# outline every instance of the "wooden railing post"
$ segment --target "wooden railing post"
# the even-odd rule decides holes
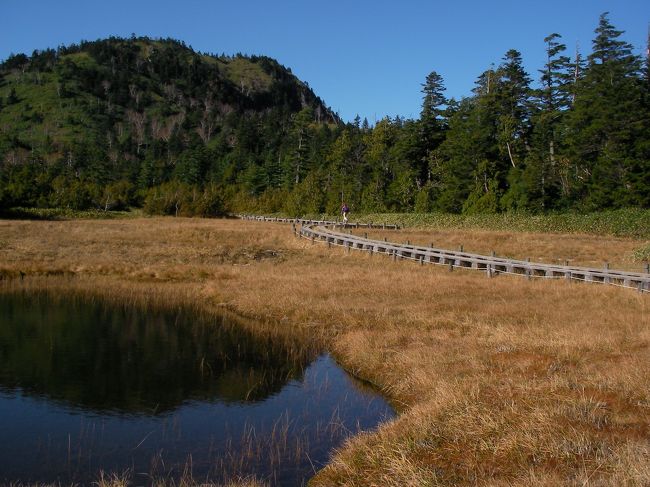
[[[428,251],[407,239],[405,244],[389,243],[387,237],[383,237],[384,245],[368,242],[368,231],[363,232],[363,239],[352,235],[352,229],[361,228],[372,228],[372,223],[351,223],[341,226],[347,230],[338,231],[333,228],[333,223],[325,220],[319,221],[311,219],[269,217],[250,215],[238,215],[242,220],[290,223],[295,237],[310,239],[313,245],[317,239],[325,241],[329,250],[334,245],[343,245],[347,254],[351,253],[351,249],[367,250],[371,257],[374,252],[382,252],[392,257],[393,261],[405,259],[419,261],[421,266],[426,262],[449,266],[448,271],[453,272],[455,267],[470,267],[474,269],[484,269],[488,277],[493,277],[502,272],[523,275],[528,279],[539,277],[563,277],[569,281],[574,280],[607,284],[621,283],[625,287],[636,289],[640,292],[650,292],[650,263],[646,261],[643,265],[643,276],[639,272],[611,271],[609,261],[604,261],[601,268],[581,268],[569,266],[569,260],[564,260],[564,266],[554,264],[532,263],[530,257],[526,257],[524,261],[501,257],[497,260],[490,260],[489,256],[470,256],[464,253],[464,244],[459,244],[457,253],[453,251],[435,251],[434,242],[429,243],[432,250]],[[399,228],[399,225],[382,223],[376,226],[386,229]],[[491,256],[496,259],[496,250],[491,250]],[[319,225],[319,229],[311,229],[315,225]]]

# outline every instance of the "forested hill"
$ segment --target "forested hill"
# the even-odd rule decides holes
[[[365,120],[342,123],[304,83],[275,61],[266,57],[212,56],[196,53],[181,43],[138,38],[105,40],[8,58],[0,67],[0,206],[44,206],[107,209],[140,206],[153,213],[213,215],[225,211],[286,212],[292,214],[337,212],[343,198],[354,211],[444,211],[462,213],[586,211],[626,207],[650,208],[650,67],[603,14],[595,30],[590,52],[568,53],[559,33],[551,33],[544,40],[546,63],[533,74],[525,72],[520,52],[513,48],[505,53],[499,65],[477,73],[474,91],[460,101],[446,98],[443,78],[434,70],[422,82],[422,109],[418,119],[384,118],[371,127]]]
[[[201,188],[208,182],[234,185],[259,178],[254,168],[265,167],[269,181],[256,183],[264,187],[278,185],[283,172],[293,180],[302,169],[292,167],[295,141],[306,126],[328,130],[342,122],[313,92],[308,86],[275,60],[261,56],[220,56],[200,54],[176,40],[128,39],[109,39],[12,56],[0,64],[0,156],[2,172],[0,195],[3,205],[94,207],[118,207],[141,204],[147,190],[173,180]]]

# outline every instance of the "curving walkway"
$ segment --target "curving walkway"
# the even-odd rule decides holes
[[[636,289],[640,292],[650,292],[650,273],[640,273],[610,269],[606,267],[601,269],[538,263],[478,254],[376,240],[336,231],[336,228],[371,228],[398,229],[398,225],[380,225],[369,223],[350,223],[343,225],[338,222],[295,219],[284,219],[263,217],[240,216],[246,219],[292,223],[296,234],[313,242],[320,241],[332,245],[342,246],[348,251],[353,249],[370,253],[378,253],[390,256],[393,260],[406,259],[414,260],[422,265],[429,264],[445,265],[451,270],[458,268],[479,270],[485,272],[489,278],[499,274],[511,274],[524,276],[530,279],[537,278],[577,280],[582,282],[607,284]],[[300,230],[295,229],[297,224],[301,225]]]

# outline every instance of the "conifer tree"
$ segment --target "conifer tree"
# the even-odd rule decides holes
[[[485,74],[478,79],[476,93],[483,94],[462,100],[449,120],[449,129],[440,148],[440,153],[443,160],[439,169],[440,186],[436,196],[435,208],[447,212],[461,212],[464,203],[472,191],[482,193],[488,191],[487,179],[489,179],[487,161],[497,159],[496,147],[494,140],[495,112],[492,108],[492,95],[488,94],[487,85],[484,81],[488,78]]]
[[[499,82],[497,86],[497,102],[499,111],[498,130],[497,138],[499,142],[499,149],[505,158],[506,154],[511,167],[517,167],[522,160],[527,141],[530,118],[530,78],[524,70],[521,55],[518,51],[511,49],[505,55],[503,64],[499,67]]]
[[[561,189],[558,174],[558,153],[561,141],[560,132],[563,117],[571,103],[570,87],[572,79],[572,70],[570,58],[563,54],[567,47],[560,42],[561,37],[557,32],[545,37],[547,61],[540,73],[541,88],[534,92],[535,105],[532,121],[531,149],[526,160],[526,164],[521,176],[520,184],[524,194],[521,206],[538,211],[544,211],[559,205]]]
[[[444,140],[448,124],[446,117],[448,101],[444,95],[445,89],[443,79],[437,72],[433,71],[426,77],[425,82],[422,86],[423,100],[419,123],[420,131],[417,154],[412,156],[421,162],[416,167],[417,176],[421,184],[431,183],[433,172],[432,167],[439,156],[437,152],[440,145]]]
[[[310,125],[313,120],[313,111],[310,107],[306,107],[295,115],[290,133],[290,150],[288,160],[287,173],[289,184],[298,184],[304,177],[308,171],[308,158],[310,141],[313,136]]]
[[[644,140],[643,127],[648,121],[647,113],[642,107],[642,93],[639,75],[641,61],[632,54],[632,45],[618,39],[623,32],[614,29],[605,12],[600,18],[585,74],[577,86],[575,103],[567,118],[568,154],[575,168],[575,177],[573,183],[576,198],[580,200],[590,209],[641,204],[647,193],[647,187],[639,186],[638,181],[647,170],[647,162],[639,159],[639,154],[635,152],[635,140]]]
[[[425,137],[431,136],[431,133],[442,131],[443,126],[444,109],[448,101],[444,95],[445,89],[443,79],[437,72],[433,71],[426,77],[425,83],[422,86],[422,93],[424,94],[420,119],[423,125]]]

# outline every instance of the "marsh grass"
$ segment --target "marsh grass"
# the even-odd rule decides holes
[[[534,262],[585,267],[602,268],[607,264],[613,269],[644,272],[644,265],[650,258],[645,241],[633,238],[613,237],[606,237],[584,234],[575,235],[567,234],[526,233],[507,231],[500,231],[451,229],[418,229],[406,229],[399,232],[398,242],[404,243],[408,241],[413,244],[452,250],[462,250],[466,252],[491,256],[493,251],[497,256],[523,260],[529,259]],[[386,238],[390,241],[395,238],[394,232],[377,230],[369,231],[352,230],[356,234],[362,236],[367,233],[369,238],[380,240]]]
[[[648,485],[650,481],[650,297],[629,290],[561,281],[529,281],[507,275],[488,280],[481,272],[457,271],[353,253],[295,238],[288,226],[268,223],[167,218],[60,222],[0,222],[0,269],[6,287],[36,286],[108,295],[110,299],[144,299],[150,303],[182,303],[209,310],[226,309],[265,323],[260,329],[288,336],[300,333],[322,340],[348,370],[378,385],[400,408],[401,416],[375,431],[351,437],[311,482],[315,486],[536,485]],[[463,242],[467,250],[510,240],[512,247],[495,248],[497,253],[565,260],[567,248],[576,248],[601,260],[626,262],[628,249],[616,238],[603,237],[590,241],[581,236],[526,234],[482,231],[470,246],[471,233],[448,231],[448,242]],[[396,233],[391,236],[399,241],[417,237],[415,233]]]

